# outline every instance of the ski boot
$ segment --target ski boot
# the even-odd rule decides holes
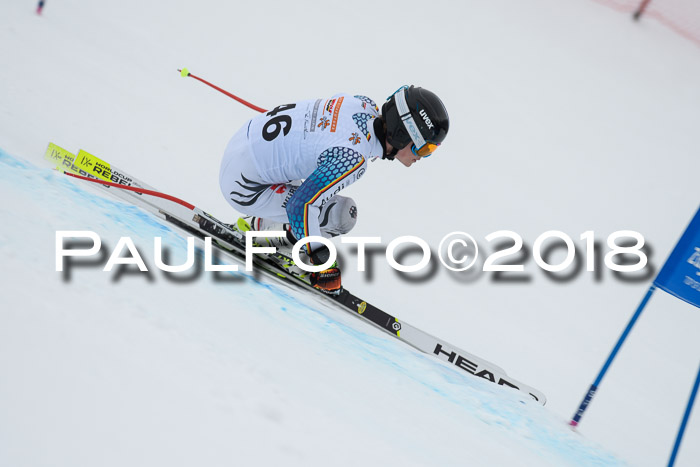
[[[256,237],[254,245],[261,247],[275,247],[277,252],[267,255],[277,266],[315,288],[324,293],[332,295],[339,295],[342,290],[340,270],[336,262],[323,271],[310,273],[298,267],[294,262],[292,256],[292,250],[296,240],[288,223],[274,222],[257,217],[248,216],[239,218],[234,228],[243,233],[250,230],[261,231],[285,231],[287,236],[279,237]],[[328,260],[330,253],[326,247],[321,247],[309,257],[304,248],[299,251],[301,260],[306,264],[323,264]]]

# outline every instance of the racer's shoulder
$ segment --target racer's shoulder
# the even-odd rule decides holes
[[[342,103],[343,107],[347,106],[348,110],[356,113],[361,112],[367,113],[371,115],[378,116],[380,111],[375,101],[368,97],[360,94],[339,93],[331,97],[331,99],[343,99]]]

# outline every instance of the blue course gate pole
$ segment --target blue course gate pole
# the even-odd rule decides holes
[[[696,396],[698,391],[698,387],[700,382],[700,368],[699,368],[691,394],[676,439],[669,462],[668,467],[673,467],[681,442],[684,433],[694,402]]]
[[[649,289],[632,317],[626,327],[599,373],[593,384],[592,384],[572,419],[570,423],[571,427],[577,427],[584,413],[595,394],[599,385],[614,359],[646,305],[656,288],[653,284]]]

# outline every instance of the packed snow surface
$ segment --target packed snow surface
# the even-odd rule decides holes
[[[699,204],[700,55],[696,46],[655,21],[632,22],[628,17],[589,0],[509,2],[292,2],[150,1],[92,2],[48,1],[40,17],[32,2],[5,2],[0,8],[0,258],[0,466],[160,465],[659,465],[666,464],[698,365],[700,318],[699,310],[657,291],[609,372],[575,434],[566,425],[611,348]],[[103,272],[98,264],[70,269],[70,277],[55,271],[55,231],[90,230],[100,234],[106,256],[122,236],[131,236],[149,265],[153,267],[153,237],[162,236],[174,262],[183,259],[185,238],[150,215],[51,170],[42,159],[48,142],[93,153],[171,195],[185,199],[227,222],[237,218],[218,189],[218,166],[227,141],[255,112],[175,71],[183,67],[265,108],[341,92],[368,95],[380,103],[403,83],[432,89],[444,100],[451,119],[450,133],[436,155],[409,168],[385,161],[371,163],[364,178],[346,191],[360,206],[355,236],[381,236],[384,245],[403,234],[424,238],[435,251],[444,235],[463,230],[476,237],[486,256],[495,250],[484,238],[498,229],[521,234],[529,253],[509,258],[526,265],[520,281],[500,281],[491,273],[453,274],[441,266],[409,276],[398,274],[378,255],[366,273],[357,272],[353,251],[342,247],[346,288],[413,325],[503,367],[511,376],[546,393],[545,408],[466,374],[414,350],[345,313],[274,281],[245,274],[172,278],[161,273]],[[621,278],[599,264],[598,272],[564,270],[569,280],[553,281],[532,260],[532,246],[537,236],[552,229],[568,233],[584,261],[583,232],[593,231],[605,254],[607,235],[619,230],[638,230],[649,247],[651,273],[636,280]],[[676,465],[700,464],[700,419],[695,408]]]

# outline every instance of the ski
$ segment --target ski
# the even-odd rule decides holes
[[[50,142],[44,157],[54,165],[56,169],[68,175],[89,181],[114,196],[144,209],[184,233],[203,239],[210,237],[215,248],[222,254],[239,263],[245,264],[245,235],[197,207],[178,198],[160,193],[152,187],[101,159],[82,150],[76,155]],[[291,272],[269,255],[255,254],[254,261],[256,268],[274,279],[296,288],[304,290],[369,323],[418,350],[472,375],[502,386],[518,390],[544,405],[547,399],[543,393],[508,376],[502,368],[418,329],[358,297],[344,288],[339,295],[328,295],[312,287],[304,278]]]

